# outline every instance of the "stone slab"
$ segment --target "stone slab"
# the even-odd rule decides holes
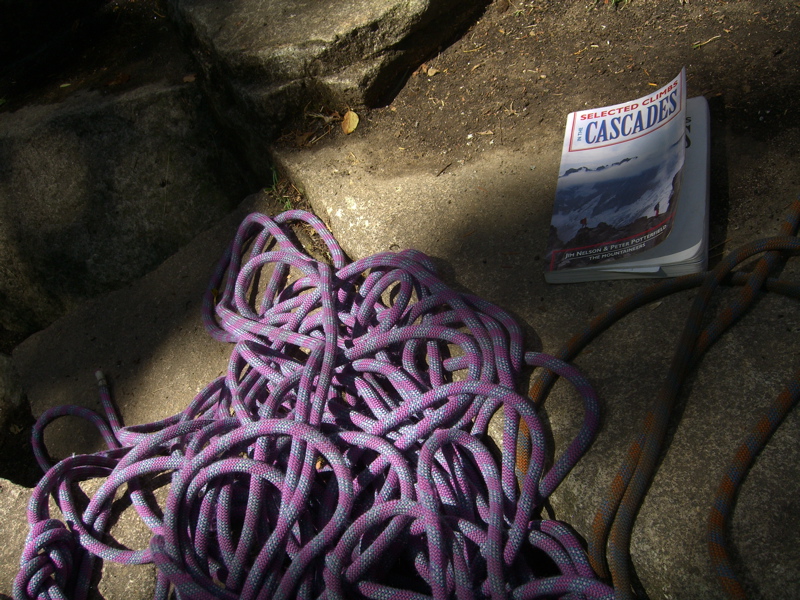
[[[118,96],[104,96],[98,93],[77,93],[62,103],[29,107],[0,115],[0,323],[7,330],[29,332],[48,324],[81,301],[140,277],[232,209],[247,192],[246,178],[210,123],[207,109],[195,84],[172,86],[150,84]]]
[[[172,415],[182,410],[201,389],[225,370],[231,347],[215,341],[206,333],[200,317],[201,299],[216,264],[232,238],[241,219],[251,211],[269,209],[263,195],[255,195],[213,227],[201,234],[151,273],[122,289],[102,295],[84,304],[46,329],[33,335],[16,348],[12,356],[35,417],[51,406],[75,404],[101,411],[94,371],[103,369],[111,386],[115,404],[119,407],[126,425],[146,423]],[[91,427],[78,419],[67,417],[53,423],[46,433],[45,440],[52,455],[61,458],[73,452],[94,452],[103,447],[102,441]]]

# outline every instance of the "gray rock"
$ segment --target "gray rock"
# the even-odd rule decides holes
[[[417,65],[456,38],[488,3],[484,0],[360,0],[222,3],[211,0],[170,0],[174,15],[195,48],[198,61],[204,68],[209,82],[208,91],[222,119],[243,136],[251,161],[260,173],[266,165],[263,148],[287,119],[310,105],[316,111],[321,105],[336,110],[364,105],[373,106],[384,104],[392,97]]]
[[[273,210],[262,193],[251,197],[213,227],[199,235],[152,272],[125,289],[110,292],[84,303],[49,327],[31,336],[15,349],[13,359],[36,417],[50,407],[75,403],[102,413],[93,370],[103,369],[111,385],[113,399],[126,425],[153,421],[183,410],[197,392],[225,369],[232,347],[209,338],[200,319],[200,301],[215,264],[232,238],[241,219],[249,212]],[[155,574],[153,565],[124,565],[105,561],[94,598],[142,600],[153,597]],[[8,531],[21,532],[19,541],[4,545],[0,559],[0,582],[3,586],[15,576],[27,526],[24,508],[31,491],[13,486],[14,498],[7,498],[0,487],[0,535]],[[106,448],[93,426],[73,416],[54,421],[45,431],[45,442],[50,456],[57,458]],[[116,500],[120,513],[113,521],[111,537],[132,550],[147,547],[151,533],[127,500]],[[99,484],[99,478],[80,484],[90,497]],[[166,487],[156,492],[163,503]]]
[[[81,300],[121,285],[145,273],[226,213],[245,195],[244,178],[210,122],[196,85],[178,86],[147,85],[121,96],[105,97],[93,93],[77,94],[61,104],[31,107],[0,115],[0,326],[11,331],[31,332],[49,323]]]
[[[94,371],[102,368],[111,386],[112,395],[126,425],[146,423],[180,412],[202,388],[225,370],[231,347],[212,339],[205,331],[200,314],[201,300],[216,263],[234,235],[240,221],[249,212],[270,210],[263,194],[253,196],[214,226],[201,234],[147,275],[125,288],[101,295],[83,304],[45,329],[29,337],[15,349],[12,356],[28,398],[33,415],[37,417],[48,408],[68,404],[78,404],[102,413]],[[73,453],[95,452],[106,447],[92,426],[73,416],[55,420],[45,431],[45,443],[52,457],[62,458]]]
[[[9,433],[10,419],[14,413],[23,403],[24,395],[19,377],[13,367],[11,356],[0,354],[0,447]]]
[[[26,510],[31,490],[0,478],[0,532],[3,542],[0,546],[0,598],[11,597],[13,583],[19,568],[19,562],[27,532]]]

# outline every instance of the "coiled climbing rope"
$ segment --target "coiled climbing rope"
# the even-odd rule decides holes
[[[455,292],[439,280],[429,259],[419,252],[384,253],[348,264],[335,240],[316,217],[300,211],[247,217],[219,266],[204,299],[204,322],[214,338],[234,344],[227,374],[208,384],[182,413],[157,423],[123,428],[102,374],[98,374],[104,416],[78,407],[61,407],[45,412],[34,429],[34,451],[46,473],[31,497],[28,518],[31,527],[14,586],[14,599],[85,598],[99,559],[135,564],[153,562],[157,568],[156,598],[398,598],[633,598],[629,546],[633,523],[665,445],[666,432],[683,380],[709,347],[752,306],[763,290],[800,298],[800,287],[771,277],[788,252],[799,251],[800,202],[795,202],[779,237],[750,244],[727,256],[713,272],[657,283],[619,302],[577,334],[554,356],[523,352],[521,330],[506,313],[479,298]],[[597,397],[585,379],[569,363],[590,341],[634,309],[674,292],[699,287],[669,373],[596,516],[587,556],[577,536],[564,523],[540,518],[541,507],[592,442],[599,420]],[[752,462],[800,396],[800,370],[743,442],[723,476],[709,518],[708,547],[718,580],[730,598],[746,597],[730,561],[725,535],[736,491]],[[566,377],[583,397],[585,412],[582,430],[551,468],[537,409],[557,377]],[[73,456],[51,466],[41,440],[47,423],[70,413],[94,422],[110,449],[97,454]],[[148,548],[123,550],[108,534],[113,498],[126,485],[136,512],[153,533]],[[287,226],[298,219],[312,226],[326,243],[332,265],[312,259],[293,243]],[[707,314],[711,295],[722,285],[741,286],[713,320]],[[84,509],[76,497],[76,482],[95,477],[104,481]],[[496,448],[487,435],[490,418],[504,408],[502,447]],[[160,505],[147,482],[162,473],[171,477],[167,498]],[[516,392],[524,365],[539,367],[528,398]],[[749,273],[733,269],[755,254],[764,254]],[[54,493],[64,520],[51,518],[47,500]],[[614,589],[597,578],[611,578]]]
[[[104,415],[70,406],[43,413],[34,430],[34,453],[46,473],[33,492],[28,511],[30,530],[14,586],[14,599],[85,599],[98,559],[128,564],[155,563],[157,576],[155,598],[264,600],[273,598],[516,599],[564,597],[611,598],[615,592],[597,578],[576,535],[563,523],[541,518],[539,510],[593,440],[600,420],[595,392],[575,368],[551,356],[524,352],[521,330],[506,313],[479,298],[454,291],[439,280],[429,259],[419,252],[382,253],[348,264],[336,241],[314,215],[291,210],[272,218],[257,213],[245,218],[220,264],[204,299],[204,321],[212,337],[234,344],[227,373],[208,384],[180,414],[148,425],[123,427],[102,374],[97,373]],[[549,469],[542,423],[532,400],[516,392],[524,366],[538,366],[572,382],[585,402],[584,424],[571,444]],[[48,422],[68,413],[93,421],[107,443],[108,451],[69,457],[51,466],[41,436]],[[112,500],[126,486],[134,508],[152,533],[148,548],[124,549],[111,538]],[[332,265],[313,259],[293,243],[288,225],[301,220],[315,229],[327,246]],[[76,482],[97,477],[103,481],[85,507],[77,499]],[[489,421],[503,407],[503,435],[500,449],[488,437]],[[159,503],[148,482],[164,474],[170,478],[166,498]],[[48,502],[55,495],[64,520],[51,517]]]

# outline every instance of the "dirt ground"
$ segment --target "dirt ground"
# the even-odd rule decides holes
[[[761,161],[757,179],[727,179],[737,160],[760,160],[758,146],[780,137],[787,162],[800,157],[800,141],[785,132],[800,124],[800,4],[797,0],[747,1],[715,0],[493,0],[477,23],[461,38],[403,77],[396,96],[383,107],[358,107],[361,131],[375,130],[403,151],[406,164],[423,163],[438,171],[462,164],[497,144],[516,151],[527,141],[518,132],[532,129],[523,120],[534,120],[560,135],[567,112],[622,102],[642,95],[672,79],[684,65],[687,69],[689,96],[705,95],[712,109],[712,132],[726,130],[742,141],[742,152],[713,143],[711,152],[728,153],[712,172],[712,194],[716,187],[711,224],[712,265],[713,248],[772,232],[752,231],[747,225],[753,216],[763,213],[762,197],[778,185],[800,185],[800,169],[792,182],[774,179],[770,156]],[[114,95],[157,80],[175,83],[194,78],[197,70],[168,18],[167,0],[82,0],[67,4],[41,0],[23,3],[0,1],[0,112],[12,112],[27,105],[57,102],[86,89]],[[328,143],[343,135],[336,122],[348,107],[306,107],[305,121],[286,124],[283,144]],[[279,193],[278,204],[303,202],[287,182],[265,182]],[[747,188],[746,201],[727,205],[731,185]],[[3,331],[0,351],[8,352],[22,340]],[[783,214],[769,206],[769,219],[777,223]],[[730,222],[739,233],[728,231]]]
[[[419,68],[391,104],[368,115],[367,126],[384,130],[423,162],[437,158],[437,168],[467,160],[497,143],[518,151],[524,142],[514,131],[531,131],[519,121],[534,120],[560,137],[567,112],[619,103],[641,96],[669,82],[684,65],[687,71],[689,97],[703,95],[709,100],[712,118],[712,207],[710,241],[712,265],[726,247],[734,247],[752,238],[775,233],[752,223],[753,217],[768,210],[776,229],[784,210],[764,205],[764,197],[780,186],[796,188],[800,183],[800,168],[791,182],[776,177],[775,158],[760,154],[761,147],[780,137],[786,155],[780,160],[796,161],[800,153],[800,142],[785,131],[800,124],[800,4],[795,0],[764,2],[712,0],[633,0],[628,3],[578,2],[558,0],[496,0],[467,35]],[[738,163],[760,161],[758,179],[737,178]],[[745,198],[729,206],[728,197]],[[733,142],[725,148],[723,136]]]
[[[774,234],[783,216],[783,207],[763,202],[764,197],[800,184],[800,169],[791,181],[780,175],[779,161],[795,161],[800,154],[800,142],[788,131],[800,124],[800,4],[795,0],[764,2],[713,0],[633,0],[626,2],[543,0],[495,0],[466,35],[418,67],[388,105],[361,112],[360,127],[395,143],[404,154],[402,166],[421,165],[436,173],[467,162],[498,143],[510,151],[521,150],[528,141],[523,133],[535,129],[555,136],[541,143],[559,145],[567,112],[635,99],[669,82],[685,65],[690,96],[704,95],[710,102],[712,122],[712,166],[711,265],[728,248],[757,237]],[[339,128],[318,117],[321,111],[338,116],[348,107],[318,107],[305,123],[288,126],[284,141],[289,144],[330,143],[343,134]],[[753,160],[758,163],[757,177],[737,176],[737,172],[752,172]],[[766,154],[767,147],[783,147],[781,158]],[[752,217],[765,215],[774,228]],[[740,198],[732,206],[728,197]]]
[[[800,112],[800,1],[788,0],[765,2],[720,0],[513,0],[495,0],[467,34],[413,71],[390,105],[363,111],[360,126],[383,129],[420,159],[447,150],[452,161],[465,161],[494,143],[514,148],[523,142],[514,133],[520,118],[563,123],[568,111],[621,102],[669,82],[683,65],[687,67],[689,95],[705,95],[711,102],[715,117],[724,119],[734,129],[763,139],[798,123]],[[82,0],[64,8],[63,3],[31,2],[13,10],[0,4],[10,17],[0,29],[0,111],[13,111],[28,104],[55,102],[87,88],[107,93],[121,92],[157,80],[178,81],[195,75],[189,56],[181,50],[167,13],[166,0]],[[304,132],[308,123],[287,125],[287,131]],[[347,107],[315,107],[330,114]],[[341,135],[334,127],[330,136]]]
[[[562,122],[570,111],[628,101],[630,90],[639,97],[671,80],[684,65],[687,69],[689,96],[703,95],[725,111],[725,117],[736,129],[757,131],[763,137],[798,122],[800,71],[800,3],[793,1],[756,2],[652,0],[634,0],[624,6],[611,7],[602,3],[529,0],[497,0],[467,35],[417,70],[392,105],[371,115],[375,127],[394,129],[400,143],[432,154],[444,148],[457,152],[459,161],[484,150],[490,140],[515,148],[521,141],[513,133],[519,119]],[[487,134],[468,137],[479,123]]]

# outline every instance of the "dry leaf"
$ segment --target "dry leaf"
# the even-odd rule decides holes
[[[438,69],[432,67],[427,69],[426,73],[428,77],[432,77],[436,74],[440,72]]]
[[[186,83],[191,83],[195,81],[196,79],[196,75],[194,74],[188,74],[183,77],[183,82]]]
[[[298,133],[295,137],[295,143],[298,147],[302,147],[306,145],[313,135],[313,131],[306,131],[308,132]]]
[[[131,79],[131,75],[126,73],[119,73],[116,77],[107,83],[106,85],[111,87],[113,86],[122,85],[126,83]]]
[[[342,129],[345,134],[349,134],[353,132],[357,127],[359,122],[359,117],[354,111],[348,110],[345,114],[342,121]]]

